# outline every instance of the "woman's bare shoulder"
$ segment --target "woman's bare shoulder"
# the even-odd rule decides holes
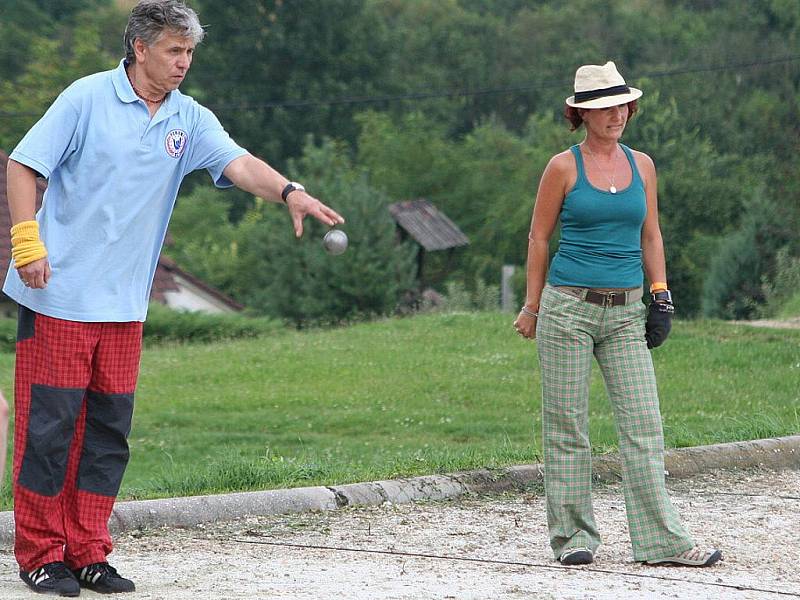
[[[568,149],[553,156],[548,163],[547,170],[552,172],[555,174],[568,175],[576,170],[574,154]]]
[[[648,172],[655,172],[655,166],[653,161],[651,157],[647,154],[643,152],[637,150],[631,149],[632,154],[637,165],[640,169],[644,169]]]

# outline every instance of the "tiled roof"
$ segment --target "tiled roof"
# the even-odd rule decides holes
[[[165,292],[176,291],[180,289],[172,273],[180,275],[233,309],[238,311],[244,307],[219,291],[179,268],[170,258],[160,256],[151,292],[151,300],[164,304],[166,303]],[[11,258],[10,243],[10,233],[11,221],[7,198],[7,179],[6,175],[8,159],[8,155],[0,149],[0,275],[4,278]],[[43,194],[46,188],[46,183],[41,179],[37,179],[37,210],[41,205]],[[170,239],[168,234],[167,243]]]
[[[469,244],[469,240],[463,232],[453,222],[426,199],[398,202],[389,206],[390,213],[400,227],[405,231],[427,251],[442,250],[462,246]]]

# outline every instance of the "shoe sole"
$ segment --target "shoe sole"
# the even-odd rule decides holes
[[[130,593],[135,592],[135,586],[131,589],[111,589],[106,587],[100,586],[95,586],[81,581],[80,584],[81,588],[85,589],[101,594],[109,594],[126,593]]]
[[[559,561],[562,565],[573,566],[591,564],[593,561],[593,556],[591,552],[587,550],[580,550],[571,553],[559,559]]]
[[[23,579],[24,583],[34,592],[38,594],[55,596],[66,597],[79,597],[80,593],[80,589],[73,593],[69,592],[65,593],[60,592],[56,590],[44,590],[36,587]]]
[[[651,566],[674,566],[697,567],[709,567],[721,560],[722,554],[720,550],[716,550],[708,559],[703,562],[697,561],[693,561],[686,559],[675,558],[666,560],[661,560],[645,561],[645,564]]]

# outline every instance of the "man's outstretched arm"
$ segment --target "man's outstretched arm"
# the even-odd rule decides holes
[[[266,200],[275,202],[282,203],[281,193],[289,181],[265,162],[249,154],[233,159],[224,170],[224,175],[239,188]],[[288,194],[286,201],[292,220],[296,237],[301,237],[303,232],[303,221],[306,216],[311,216],[330,227],[344,222],[344,218],[332,209],[304,191],[296,190]]]

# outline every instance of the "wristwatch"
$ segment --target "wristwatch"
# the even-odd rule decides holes
[[[290,193],[294,191],[305,191],[305,187],[301,184],[297,182],[289,182],[283,189],[281,193],[281,197],[284,202],[287,202],[287,198]]]
[[[658,302],[670,304],[673,304],[671,292],[668,290],[660,290],[651,294],[652,299],[654,302]]]

